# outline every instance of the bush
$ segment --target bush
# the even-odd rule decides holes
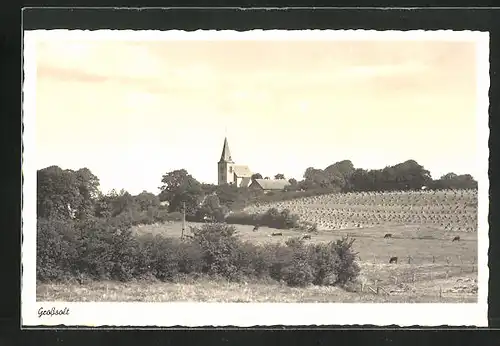
[[[179,272],[179,263],[177,254],[179,246],[179,241],[176,239],[162,237],[157,235],[152,242],[147,243],[147,252],[150,256],[149,261],[149,266],[152,274],[158,279],[163,281],[172,280]]]
[[[314,278],[313,270],[307,260],[299,258],[295,258],[292,262],[292,264],[288,266],[284,269],[284,280],[288,286],[295,287],[304,287],[312,283]]]
[[[288,229],[295,228],[299,226],[299,220],[298,216],[291,213],[286,209],[280,212],[275,208],[270,208],[266,213],[260,214],[250,214],[242,212],[238,212],[230,214],[226,218],[226,223],[231,224],[249,225],[253,225],[266,226],[279,229]]]
[[[292,248],[277,243],[273,244],[268,244],[264,245],[264,255],[266,259],[269,266],[268,272],[271,278],[278,281],[284,280],[285,275],[284,270],[291,262],[293,258],[293,252]]]
[[[225,222],[228,224],[252,225],[258,225],[261,220],[260,221],[261,217],[259,214],[250,214],[243,212],[235,212],[230,214],[226,217]]]
[[[357,253],[354,252],[352,246],[355,240],[355,239],[347,237],[342,238],[331,245],[337,257],[337,261],[335,263],[335,270],[336,280],[335,284],[343,286],[350,282],[354,281],[360,273],[360,268],[356,260]]]
[[[125,281],[136,279],[156,279],[166,281],[172,281],[179,277],[189,277],[206,276],[231,280],[239,280],[245,278],[271,279],[286,282],[289,286],[324,285],[336,285],[345,286],[356,279],[360,270],[355,260],[356,256],[352,249],[353,239],[345,238],[326,244],[307,244],[298,237],[289,239],[283,244],[279,243],[259,245],[241,241],[238,237],[234,226],[222,223],[207,223],[199,228],[190,228],[194,236],[184,240],[148,235],[135,237],[130,230],[131,219],[124,214],[117,217],[102,219],[89,219],[76,223],[69,221],[38,219],[37,254],[37,279],[41,281],[54,280],[66,280],[71,278],[106,279]],[[268,215],[280,217],[284,214],[271,211]]]
[[[75,274],[74,268],[77,257],[76,238],[74,226],[73,222],[61,220],[39,218],[37,221],[37,259],[36,268],[37,280],[43,281],[54,280],[63,280],[71,278]]]
[[[202,272],[204,266],[203,263],[203,256],[201,247],[197,243],[193,242],[181,242],[178,246],[177,253],[178,259],[179,273],[185,274],[200,273]]]
[[[310,245],[309,250],[309,258],[310,264],[313,269],[313,284],[318,285],[330,285],[335,284],[338,264],[337,264],[339,260],[336,252],[334,243],[320,243],[316,244]]]
[[[235,235],[236,231],[235,227],[221,223],[206,223],[201,228],[191,227],[193,235],[193,241],[200,246],[202,253],[204,265],[202,271],[211,275],[218,275],[229,279],[236,278],[238,270],[235,264],[235,259],[237,258],[239,247],[239,242]]]

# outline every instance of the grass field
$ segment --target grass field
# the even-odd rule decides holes
[[[416,226],[394,226],[374,228],[346,230],[334,232],[320,231],[312,236],[311,242],[322,242],[331,241],[347,234],[356,238],[354,245],[360,259],[361,271],[360,282],[349,291],[333,287],[290,288],[276,283],[233,283],[202,280],[179,283],[144,282],[126,283],[101,282],[84,284],[42,284],[37,286],[37,300],[42,301],[190,301],[246,302],[456,302],[475,302],[477,298],[477,244],[476,233],[461,233],[461,242],[451,242],[452,237],[457,233]],[[240,239],[262,244],[266,242],[284,242],[288,238],[300,235],[297,231],[281,230],[283,237],[269,237],[275,229],[263,227],[257,232],[252,232],[252,226],[236,225]],[[138,234],[152,233],[172,237],[180,237],[181,223],[170,223],[163,225],[139,226],[133,229]],[[388,259],[396,255],[399,259],[399,264],[389,264]],[[393,234],[394,239],[384,239],[383,235],[388,232]],[[197,226],[191,222],[189,226]]]
[[[378,194],[369,193],[328,195],[247,207],[246,212],[262,212],[273,206],[280,210],[286,208],[299,215],[301,219],[319,223],[319,231],[312,234],[309,242],[326,242],[336,240],[346,235],[355,238],[354,249],[358,254],[361,273],[358,282],[348,290],[332,287],[291,288],[279,283],[260,282],[234,283],[210,281],[205,279],[178,283],[144,282],[121,283],[103,282],[84,284],[42,284],[37,286],[37,300],[88,301],[190,301],[245,302],[471,302],[477,301],[477,194],[473,191],[440,191]],[[279,230],[283,236],[270,236],[276,229],[264,227],[253,233],[253,226],[235,225],[240,239],[260,244],[268,242],[284,242],[289,238],[303,235],[298,230]],[[167,237],[180,237],[182,225],[179,221],[162,224],[135,226],[132,231],[137,235],[146,234],[157,234]],[[389,258],[398,257],[398,264],[389,264]],[[191,226],[201,226],[196,223],[187,223],[187,235]],[[451,242],[456,235],[460,235],[460,242]],[[392,233],[392,238],[384,239],[385,233]]]

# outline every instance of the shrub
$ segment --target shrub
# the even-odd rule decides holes
[[[186,274],[201,273],[203,269],[203,257],[202,250],[199,244],[192,242],[181,242],[178,246],[177,252],[179,273]]]
[[[155,222],[160,222],[178,221],[182,221],[183,216],[181,212],[173,212],[169,213],[168,210],[164,209],[160,209],[156,215],[155,218]]]
[[[293,258],[293,251],[290,247],[284,246],[278,243],[273,244],[266,244],[263,249],[264,255],[267,260],[269,267],[268,271],[271,278],[275,280],[280,281],[284,279],[284,270],[291,262]]]
[[[37,221],[37,263],[36,267],[37,279],[41,281],[56,280],[62,280],[70,278],[74,272],[73,267],[78,256],[76,246],[76,236],[73,222],[66,220],[46,219],[40,217]]]
[[[228,224],[252,225],[257,225],[261,222],[260,221],[261,218],[259,214],[250,214],[243,212],[235,212],[230,214],[226,217],[225,222]]]
[[[288,286],[297,287],[304,287],[312,283],[314,278],[313,270],[307,260],[302,258],[294,258],[291,264],[285,268],[283,272],[284,276],[284,279]]]
[[[320,243],[310,245],[309,250],[309,258],[310,264],[313,269],[313,284],[318,285],[333,285],[336,281],[338,257],[335,248],[334,243]]]
[[[336,284],[343,286],[349,282],[351,282],[356,279],[360,272],[360,268],[356,260],[357,253],[354,252],[352,246],[355,240],[355,239],[347,237],[342,238],[331,245],[336,253],[337,259],[335,266]]]
[[[241,277],[251,277],[262,278],[268,276],[269,272],[268,264],[266,254],[263,250],[261,246],[256,245],[249,242],[242,242],[239,244],[239,248],[236,253],[235,264],[238,269],[238,272]]]
[[[260,214],[250,214],[242,212],[238,212],[230,214],[226,218],[226,223],[231,224],[251,225],[255,225],[266,226],[281,229],[288,229],[295,228],[299,226],[299,220],[298,216],[291,213],[286,209],[280,212],[275,208],[270,208],[266,213]]]
[[[236,231],[235,227],[221,223],[206,223],[201,228],[191,227],[193,235],[193,241],[198,244],[201,248],[203,259],[203,272],[212,275],[218,275],[230,279],[236,278],[238,270],[235,264],[239,247],[239,241],[235,235]]]
[[[177,254],[179,246],[179,241],[176,239],[162,237],[157,235],[152,242],[148,244],[148,252],[150,256],[150,269],[153,275],[160,280],[164,281],[171,280],[179,273],[179,263]]]
[[[355,260],[356,256],[352,249],[353,239],[345,238],[326,244],[307,245],[302,239],[296,237],[289,239],[283,244],[279,243],[259,245],[241,241],[238,237],[234,226],[222,223],[207,223],[199,228],[191,228],[193,237],[183,240],[150,235],[133,236],[130,227],[131,219],[124,215],[105,219],[87,219],[79,222],[38,219],[37,262],[37,279],[41,281],[54,280],[65,280],[70,278],[107,279],[125,281],[135,279],[155,279],[171,281],[180,276],[193,278],[201,275],[232,280],[247,278],[271,279],[286,282],[289,286],[324,285],[340,285],[344,287],[355,280],[360,270]],[[268,215],[280,217],[284,214],[271,211]]]

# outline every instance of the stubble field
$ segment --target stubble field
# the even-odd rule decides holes
[[[281,284],[265,282],[233,283],[205,279],[182,283],[140,282],[123,283],[105,282],[85,284],[44,284],[37,286],[37,300],[48,301],[146,301],[267,302],[477,302],[477,194],[471,191],[450,192],[372,195],[358,194],[323,196],[250,207],[246,211],[266,211],[270,206],[279,209],[287,208],[304,219],[316,222],[321,221],[321,228],[306,242],[329,242],[346,235],[356,238],[354,249],[358,252],[361,274],[358,282],[347,291],[336,287],[291,288]],[[243,240],[261,244],[268,242],[284,242],[289,238],[302,235],[297,230],[280,230],[264,227],[253,233],[252,226],[236,225],[239,237]],[[134,227],[135,234],[160,234],[166,237],[180,237],[182,224],[178,222]],[[390,257],[398,257],[398,264],[389,264]],[[283,236],[270,236],[274,232],[281,232]],[[187,223],[188,235],[190,226],[200,225],[193,223]],[[460,241],[451,241],[456,235],[460,235]],[[386,233],[392,233],[392,238],[383,238]]]

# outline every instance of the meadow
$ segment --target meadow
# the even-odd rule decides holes
[[[50,283],[37,285],[37,300],[120,301],[207,301],[230,302],[453,302],[475,302],[477,298],[477,234],[475,221],[477,217],[477,195],[471,191],[432,192],[375,194],[351,194],[319,196],[247,207],[245,212],[257,212],[272,207],[281,210],[288,208],[302,219],[314,222],[321,222],[322,227],[305,242],[331,242],[345,235],[355,238],[354,249],[358,254],[361,273],[357,281],[346,289],[336,287],[314,286],[303,288],[288,287],[278,282],[230,282],[222,280],[204,279],[169,283],[161,282],[94,282],[82,285]],[[234,225],[241,240],[259,244],[278,242],[284,243],[287,239],[304,235],[301,231],[260,227],[256,232],[252,225]],[[152,234],[175,238],[181,237],[182,222],[168,222],[159,224],[133,226],[134,235]],[[186,223],[185,235],[190,235],[190,226],[199,226],[199,223]],[[389,263],[390,257],[398,257],[398,263]],[[452,241],[457,234],[461,237],[459,241]],[[392,234],[391,239],[383,236],[388,233]],[[272,236],[277,231],[282,236]]]

